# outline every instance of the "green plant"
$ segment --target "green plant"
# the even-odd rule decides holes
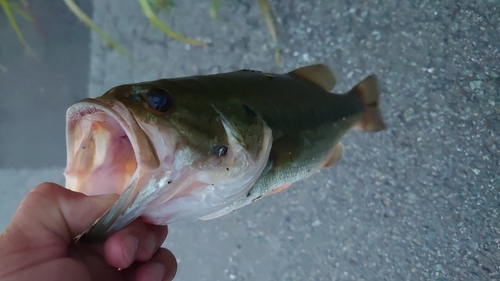
[[[160,30],[168,36],[174,39],[194,46],[201,47],[205,46],[205,43],[185,36],[176,32],[161,22],[156,15],[161,11],[168,13],[174,8],[173,0],[137,0],[141,8],[143,13],[148,19],[152,23]],[[0,0],[0,4],[9,22],[16,34],[20,42],[24,45],[28,52],[34,55],[34,53],[21,32],[14,17],[14,13],[29,21],[33,22],[34,18],[29,14],[29,5],[27,0],[19,0],[15,2],[7,0]],[[124,55],[131,58],[130,53],[120,44],[112,39],[87,16],[76,4],[73,0],[63,0],[66,5],[74,15],[84,23],[88,27],[99,35],[106,45],[117,50]],[[280,66],[280,55],[277,42],[277,38],[272,16],[268,0],[257,0],[260,9],[267,26],[274,44],[276,64]],[[212,4],[209,13],[211,18],[216,21],[219,21],[217,17],[217,11],[221,4],[221,0],[212,0]]]
[[[205,43],[185,36],[176,32],[161,22],[156,15],[161,11],[168,13],[174,8],[173,0],[136,0],[138,1],[143,13],[148,19],[152,23],[160,30],[168,36],[174,39],[194,46],[201,47],[205,46]],[[74,2],[73,0],[63,0],[71,11],[85,24],[99,35],[108,46],[112,48],[115,48],[125,55],[130,56],[123,46],[112,40],[96,25],[92,21]],[[269,0],[257,0],[258,4],[267,26],[274,44],[276,65],[280,65],[280,55],[277,42],[277,38],[270,7],[268,1]],[[221,2],[220,0],[212,0],[212,4],[209,13],[211,18],[215,21],[219,21],[217,17],[217,11],[220,6]]]
[[[10,24],[17,36],[19,41],[21,42],[28,52],[31,55],[35,56],[35,54],[29,45],[26,41],[22,33],[19,28],[14,16],[16,14],[20,16],[26,20],[34,23],[34,18],[30,15],[29,10],[29,3],[25,0],[19,0],[18,2],[14,2],[6,0],[0,0],[0,4]]]

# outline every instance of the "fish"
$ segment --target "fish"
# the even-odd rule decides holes
[[[86,98],[71,105],[66,112],[67,165],[65,169],[66,188],[89,195],[119,194],[117,202],[83,233],[75,238],[89,243],[100,242],[141,216],[145,222],[157,225],[167,225],[179,219],[196,218],[207,220],[218,218],[270,195],[286,190],[289,186],[339,162],[343,155],[344,147],[340,140],[353,128],[374,133],[387,129],[380,108],[380,91],[377,76],[370,75],[346,93],[331,93],[337,81],[329,67],[323,64],[314,64],[280,74],[245,69],[232,72],[167,79],[120,85],[112,88],[98,98]]]

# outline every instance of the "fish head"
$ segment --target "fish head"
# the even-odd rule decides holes
[[[89,195],[117,193],[120,197],[113,207],[96,222],[93,234],[99,240],[123,227],[139,216],[151,223],[165,225],[181,217],[199,217],[223,208],[246,194],[265,168],[272,144],[272,132],[262,119],[246,107],[234,101],[221,101],[194,91],[163,82],[149,82],[117,86],[98,98],[81,100],[67,110],[67,147],[66,188]]]

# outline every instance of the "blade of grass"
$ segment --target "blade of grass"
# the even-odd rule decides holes
[[[217,18],[217,12],[220,6],[220,0],[213,0],[212,3],[211,7],[209,11],[210,16],[212,19],[213,20],[217,22],[223,22]]]
[[[29,22],[33,22],[34,21],[32,17],[17,3],[10,3],[9,5],[12,12],[15,13],[16,13],[24,19]]]
[[[273,40],[275,51],[275,60],[277,65],[281,67],[280,53],[278,47],[277,37],[270,8],[269,4],[267,0],[257,0],[260,9],[268,28],[270,33]]]
[[[10,5],[7,0],[0,0],[0,4],[6,15],[10,24],[11,25],[19,40],[23,45],[26,49],[29,54],[36,58],[36,55],[29,45],[26,41],[23,35],[18,26],[16,21],[13,16],[10,7]]]
[[[152,8],[155,12],[158,11],[162,11],[168,14],[170,13],[174,5],[172,0],[149,0],[152,5],[153,5]]]
[[[63,0],[68,8],[73,12],[73,14],[92,30],[98,34],[105,42],[109,47],[117,49],[119,52],[128,57],[131,58],[130,54],[124,47],[107,36],[105,32],[96,25],[79,7],[75,4],[73,0]]]
[[[155,25],[163,32],[174,39],[192,45],[201,47],[206,45],[205,43],[186,37],[172,30],[163,24],[156,16],[152,10],[150,4],[149,6],[148,0],[138,0],[142,10],[144,14],[150,21],[152,23]]]

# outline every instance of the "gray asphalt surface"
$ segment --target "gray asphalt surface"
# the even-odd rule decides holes
[[[270,36],[255,1],[224,1],[219,12],[223,24],[212,22],[208,14],[210,1],[177,1],[172,14],[161,18],[175,30],[212,43],[204,48],[190,47],[165,37],[143,17],[136,1],[108,1],[94,1],[94,18],[99,25],[131,51],[135,61],[129,61],[117,52],[108,49],[93,33],[91,47],[89,95],[96,96],[118,84],[161,78],[213,73],[248,68],[268,71],[286,71],[314,63],[326,63],[334,70],[339,81],[336,92],[345,92],[369,74],[378,74],[383,92],[381,107],[389,129],[377,134],[353,131],[344,138],[344,158],[338,165],[293,185],[285,191],[264,199],[221,218],[210,221],[187,220],[173,223],[165,245],[179,258],[178,280],[500,280],[500,66],[500,5],[498,1],[366,1],[270,1],[277,25],[283,64],[282,70],[275,66]]]
[[[24,49],[9,24],[2,9],[0,9],[0,178],[0,232],[5,229],[21,200],[34,186],[44,181],[49,181],[64,184],[62,172],[66,162],[65,135],[65,110],[76,100],[86,97],[88,93],[89,60],[90,54],[90,31],[80,23],[61,1],[29,1],[31,13],[36,17],[36,23],[29,22],[17,16],[16,20],[26,40],[37,55],[38,59],[25,55]],[[87,1],[76,1],[86,13],[91,13],[91,3]]]
[[[65,140],[65,111],[71,104],[87,95],[88,73],[90,50],[90,33],[68,9],[62,1],[27,1],[30,5],[30,10],[37,22],[29,22],[16,15],[19,27],[38,58],[25,55],[25,49],[16,36],[0,8],[0,64],[6,68],[0,68],[0,169],[41,168],[56,166],[64,166],[66,161]],[[91,12],[91,3],[87,1],[76,1],[85,12]]]

